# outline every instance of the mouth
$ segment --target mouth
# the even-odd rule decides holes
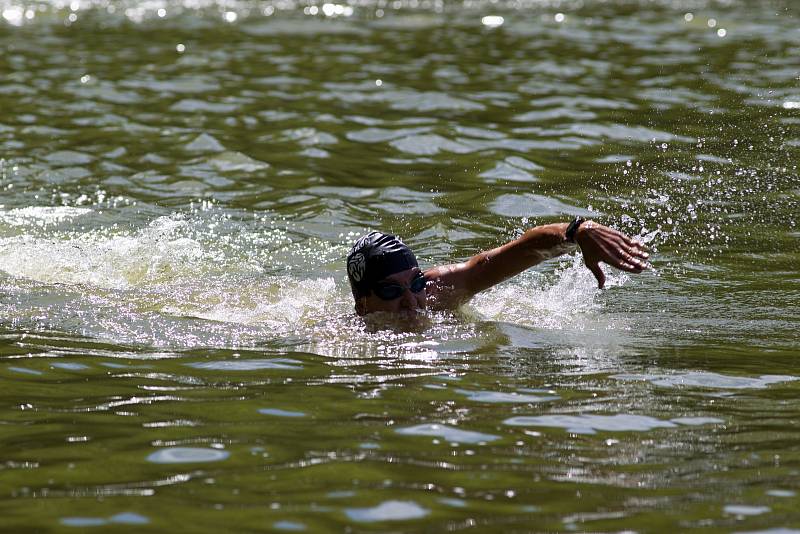
[[[416,330],[428,323],[426,320],[426,314],[424,309],[415,308],[390,312],[383,312],[385,311],[371,313],[364,317],[368,325],[373,328],[394,330],[399,329],[402,331],[411,330]]]

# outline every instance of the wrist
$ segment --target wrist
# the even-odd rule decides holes
[[[572,243],[576,243],[576,239],[578,232],[583,224],[587,222],[583,217],[577,216],[569,223],[565,231],[565,240]]]

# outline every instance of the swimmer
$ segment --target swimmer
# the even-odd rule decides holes
[[[600,266],[601,261],[629,273],[639,273],[648,268],[648,254],[641,243],[618,231],[593,221],[578,217],[569,223],[560,223],[538,226],[528,230],[520,237],[494,249],[480,253],[461,263],[439,266],[422,271],[412,251],[395,236],[374,231],[362,237],[355,243],[347,257],[347,271],[357,313],[362,316],[375,312],[412,313],[426,308],[441,309],[453,309],[466,302],[475,295],[544,261],[573,251],[580,246],[585,264],[597,280],[599,289],[605,285],[605,276]]]

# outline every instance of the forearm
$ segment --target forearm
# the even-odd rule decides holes
[[[574,250],[576,246],[566,239],[565,233],[568,223],[558,223],[536,227],[527,231],[519,238],[491,250],[477,254],[465,262],[433,268],[425,274],[440,288],[442,293],[449,293],[454,298],[460,301],[468,300],[473,295],[520,273],[525,270],[546,260]]]
[[[521,237],[489,251],[478,254],[466,262],[468,270],[471,274],[468,288],[473,294],[493,286],[530,268],[546,260],[562,255],[575,249],[575,245],[567,240],[565,234],[567,223],[557,223],[528,229]]]

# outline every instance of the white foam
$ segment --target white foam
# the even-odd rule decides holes
[[[570,259],[566,259],[555,272],[555,283],[540,271],[530,271],[506,283],[478,295],[473,299],[471,307],[481,315],[488,319],[541,328],[556,329],[590,329],[594,327],[606,328],[610,326],[599,312],[600,306],[595,299],[600,293],[595,279],[583,263],[580,254]],[[628,276],[624,273],[604,269],[606,274],[606,288],[621,286],[628,280]]]
[[[0,239],[0,269],[16,277],[22,277],[41,282],[74,285],[89,285],[98,287],[119,289],[154,283],[181,276],[186,277],[203,265],[213,262],[214,258],[195,240],[180,236],[178,232],[187,222],[163,216],[144,229],[132,235],[109,236],[101,232],[90,232],[60,239],[51,237],[43,238],[27,235]],[[83,212],[57,212],[57,216]],[[81,208],[66,208],[71,211]]]

